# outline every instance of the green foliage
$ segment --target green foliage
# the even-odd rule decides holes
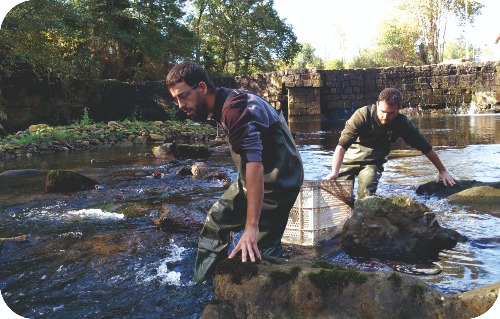
[[[334,265],[320,261],[313,264],[313,268],[324,268],[316,273],[312,273],[308,275],[310,282],[319,289],[325,291],[332,288],[336,290],[340,293],[352,283],[356,285],[360,285],[368,280],[368,276],[355,269],[346,268],[339,265]]]
[[[383,53],[378,49],[364,49],[356,56],[353,59],[348,65],[349,68],[360,68],[381,67],[386,66],[381,58]]]
[[[293,63],[289,66],[292,68],[312,68],[314,67],[318,69],[325,69],[323,60],[315,55],[315,50],[311,44],[302,44],[300,51],[293,61]]]
[[[476,16],[480,14],[483,5],[476,1],[454,0],[401,0],[397,9],[401,12],[401,16],[407,16],[409,20],[419,30],[420,34],[418,41],[414,44],[422,52],[419,52],[420,58],[423,64],[430,64],[442,62],[443,58],[444,39],[446,35],[446,26],[449,16],[455,16],[459,25],[465,22],[466,15],[469,23],[473,23]],[[467,1],[467,9],[465,6]]]
[[[398,274],[394,272],[392,272],[390,276],[389,275],[388,280],[392,285],[395,289],[399,289],[401,287],[402,281],[401,276]]]
[[[54,128],[51,127],[47,132],[47,138],[51,140],[52,141],[56,141],[65,142],[63,143],[71,142],[73,137],[72,136],[65,128],[58,127]]]
[[[355,68],[384,67],[393,66],[416,65],[421,65],[422,61],[420,59],[418,47],[416,44],[419,40],[420,34],[415,25],[397,18],[390,17],[384,20],[379,26],[379,31],[378,36],[375,40],[375,48],[362,50],[358,55],[354,57],[352,62],[350,63],[350,67]]]
[[[292,60],[299,48],[294,34],[291,25],[286,24],[279,17],[273,6],[273,0],[256,0],[238,1],[216,0],[195,0],[194,5],[194,12],[191,18],[192,29],[198,34],[199,43],[196,49],[196,61],[202,63],[212,76],[247,74],[265,72],[274,70],[276,60],[284,60],[287,64]]]
[[[82,126],[93,124],[93,120],[90,118],[89,114],[89,110],[86,106],[84,109],[84,111],[82,117],[78,123],[81,127]]]
[[[465,46],[464,42],[459,39],[449,41],[445,44],[444,49],[443,57],[443,61],[459,59],[464,57],[465,47]]]
[[[30,133],[20,138],[17,142],[20,145],[31,145],[33,146],[43,144],[49,142],[49,137],[36,134],[34,134]]]
[[[380,64],[384,66],[418,65],[422,64],[422,61],[420,61],[418,53],[415,48],[420,36],[420,32],[415,25],[411,24],[406,21],[402,21],[398,19],[391,18],[386,20],[381,23],[379,29],[381,30],[377,39],[377,48],[382,51],[380,57]]]
[[[0,30],[0,73],[5,77],[15,76],[20,72],[44,81],[60,80],[64,82],[74,78],[115,78],[123,81],[134,80],[156,80],[164,76],[166,66],[176,62],[180,58],[191,58],[191,47],[194,43],[194,36],[182,22],[184,3],[188,0],[159,0],[151,1],[139,0],[135,1],[123,0],[30,0],[20,4],[7,14]]]
[[[346,66],[345,62],[341,60],[336,59],[334,60],[328,60],[326,63],[325,69],[328,70],[341,70],[346,68]]]
[[[378,27],[378,36],[375,40],[373,48],[363,50],[349,63],[349,67],[358,68],[432,64],[452,59],[463,58],[465,50],[462,44],[454,44],[446,46],[444,40],[446,33],[447,23],[452,15],[462,25],[465,20],[465,0],[398,0],[394,14],[386,18]],[[483,5],[475,1],[468,1],[467,19],[471,24],[480,13]]]
[[[250,279],[258,275],[258,268],[256,264],[249,261],[244,263],[241,262],[241,258],[235,258],[231,259],[227,258],[218,264],[214,272],[217,275],[229,275],[233,283],[237,284],[241,284],[243,279]]]

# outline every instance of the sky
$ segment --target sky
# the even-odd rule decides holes
[[[392,15],[392,1],[387,0],[274,0],[274,7],[281,19],[285,19],[287,23],[292,25],[300,43],[310,43],[315,49],[315,54],[325,60],[342,58],[338,33],[339,28],[346,36],[347,48],[343,58],[349,59],[364,48],[369,47],[376,35],[378,26],[383,19]],[[494,40],[500,32],[500,0],[475,0],[484,5],[481,15],[477,17],[475,24],[469,27],[469,43],[482,47],[487,46],[494,46]],[[447,28],[447,39],[458,38],[462,30],[455,26],[454,21],[448,21]]]

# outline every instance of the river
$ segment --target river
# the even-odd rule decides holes
[[[223,183],[217,180],[192,180],[174,175],[182,163],[169,163],[144,156],[152,146],[135,146],[128,148],[113,148],[21,158],[0,163],[0,172],[15,169],[73,169],[98,180],[102,188],[73,194],[44,194],[45,175],[17,177],[0,177],[0,238],[28,235],[25,241],[3,243],[0,247],[0,290],[8,306],[23,317],[37,318],[199,318],[206,303],[214,298],[213,287],[209,284],[194,286],[192,282],[192,270],[196,253],[197,233],[158,229],[151,221],[163,203],[174,204],[202,214],[224,191]],[[436,213],[442,226],[455,229],[470,239],[466,242],[458,244],[454,249],[442,252],[438,261],[425,264],[407,264],[381,260],[362,260],[349,257],[341,250],[321,257],[328,261],[370,271],[397,269],[407,273],[414,273],[434,287],[448,294],[459,293],[500,281],[500,219],[489,212],[477,211],[472,208],[453,206],[444,199],[422,197],[415,194],[417,186],[434,179],[438,174],[426,157],[400,143],[396,143],[380,183],[378,194],[386,196],[404,195],[422,202]],[[451,174],[459,180],[500,181],[500,115],[426,115],[411,118],[431,142]],[[322,179],[330,170],[332,151],[336,144],[343,124],[334,122],[292,124],[303,159],[307,180]],[[207,161],[212,168],[226,172],[233,180],[236,173],[228,154],[220,150]],[[149,175],[156,170],[161,171],[166,178],[154,179]],[[134,214],[124,214],[126,204],[141,212]]]

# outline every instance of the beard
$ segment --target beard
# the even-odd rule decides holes
[[[197,101],[197,108],[195,114],[193,114],[192,119],[197,122],[199,122],[206,121],[208,116],[208,107],[206,102],[204,99],[198,98]]]

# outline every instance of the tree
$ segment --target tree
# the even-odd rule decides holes
[[[345,69],[345,64],[344,60],[335,59],[333,60],[328,60],[326,63],[325,69],[328,70],[340,70]]]
[[[460,23],[464,23],[466,14],[468,22],[473,22],[475,17],[480,14],[480,11],[483,5],[474,1],[467,1],[468,8],[465,8],[465,0],[400,0],[399,10],[404,12],[404,15],[409,15],[412,20],[417,24],[421,32],[419,41],[419,45],[422,50],[421,58],[425,64],[442,62],[444,46],[444,40],[446,32],[446,26],[449,16],[453,15],[459,18]]]
[[[352,61],[348,65],[349,68],[364,68],[377,67],[388,66],[384,65],[380,58],[383,57],[383,52],[378,48],[374,49],[364,49],[360,51],[358,55],[354,56]]]
[[[196,60],[201,62],[213,75],[246,74],[273,71],[276,60],[283,60],[287,63],[292,60],[299,48],[291,26],[281,20],[274,9],[272,0],[245,0],[241,1],[219,0],[193,0],[194,11],[191,20],[192,30],[198,35],[199,43],[196,50]]]
[[[51,82],[55,77],[62,78],[68,78],[74,76],[78,73],[78,65],[74,64],[75,55],[81,44],[78,32],[74,27],[78,20],[75,12],[71,10],[69,6],[56,0],[31,0],[18,5],[6,15],[0,30],[0,71],[2,78],[14,76],[18,77],[22,73],[34,78],[33,82],[42,81]]]
[[[386,19],[379,25],[379,35],[376,40],[377,44],[377,49],[381,52],[380,57],[378,60],[378,66],[414,65],[423,64],[419,61],[419,57],[416,46],[418,42],[420,34],[416,26],[396,18],[392,18]]]
[[[191,47],[194,42],[194,35],[178,21],[185,15],[182,9],[184,0],[70,0],[73,5],[78,9],[83,26],[87,55],[92,57],[94,70],[99,78],[113,78],[124,80],[156,79],[164,75],[165,67],[179,59],[190,57]]]
[[[324,64],[323,60],[315,55],[315,50],[311,44],[302,44],[301,49],[297,56],[295,58],[290,66],[292,68],[311,68],[315,67],[319,69],[324,69]]]
[[[183,8],[186,0],[32,0],[19,4],[6,16],[0,31],[0,69],[4,77],[14,72],[23,72],[44,80],[55,79],[66,81],[72,78],[113,78],[125,81],[136,80],[155,80],[163,77],[167,68],[182,59],[191,59],[195,36],[181,21],[184,16]]]

